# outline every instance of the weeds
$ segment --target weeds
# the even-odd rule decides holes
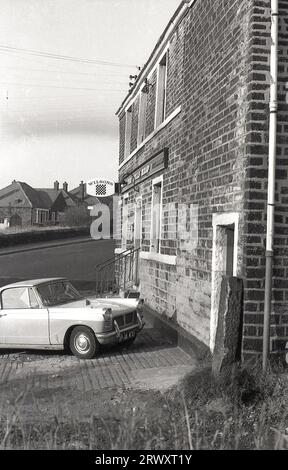
[[[288,449],[288,418],[287,405],[288,383],[287,375],[284,370],[271,370],[264,378],[258,363],[243,368],[235,367],[228,383],[214,380],[209,369],[199,371],[186,378],[181,385],[166,392],[127,390],[110,406],[108,415],[103,418],[92,413],[88,419],[71,411],[68,416],[66,410],[62,410],[55,399],[51,406],[54,410],[54,416],[43,420],[39,401],[34,392],[36,381],[33,380],[8,408],[4,404],[0,404],[1,416],[0,425],[0,449],[92,449],[97,450],[114,449],[165,450],[202,449]],[[27,418],[27,402],[39,416],[39,421],[31,423]]]

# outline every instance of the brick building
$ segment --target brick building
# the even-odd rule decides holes
[[[0,228],[7,228],[13,226],[23,226],[36,225],[40,226],[58,223],[67,208],[77,205],[74,199],[68,192],[68,187],[67,183],[63,183],[63,189],[59,189],[59,182],[55,181],[53,188],[40,188],[36,189],[24,182],[14,181],[11,184],[0,190]]]
[[[181,3],[141,71],[133,87],[117,112],[120,124],[119,182],[121,182],[122,212],[128,211],[128,222],[122,222],[118,252],[130,246],[140,246],[140,267],[141,293],[150,307],[178,324],[186,331],[213,349],[217,320],[217,306],[221,274],[237,276],[244,281],[242,352],[246,357],[262,349],[265,272],[265,255],[269,128],[270,49],[271,33],[270,0],[194,0]],[[277,147],[276,194],[271,333],[271,350],[281,349],[288,338],[288,157],[286,84],[288,80],[288,2],[280,0],[279,37],[279,101]],[[194,237],[186,239],[179,228],[179,214],[176,209],[185,206],[194,210],[195,219],[186,221],[186,231],[198,229],[196,245]],[[175,210],[166,210],[170,203]],[[161,204],[158,211],[156,201]]]

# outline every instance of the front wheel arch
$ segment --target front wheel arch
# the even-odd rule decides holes
[[[86,325],[82,324],[75,324],[68,328],[68,329],[65,334],[63,345],[65,350],[70,353],[74,354],[72,350],[71,352],[70,342],[71,336],[73,332],[76,328],[82,328],[85,330],[89,330],[89,331],[94,338],[96,347],[94,352],[98,352],[100,348],[100,344],[97,339],[95,334],[92,328]]]

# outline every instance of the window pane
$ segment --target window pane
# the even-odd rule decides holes
[[[127,110],[126,114],[125,141],[125,158],[127,158],[130,154],[131,144],[132,124],[132,107],[131,107]]]
[[[2,294],[2,305],[4,309],[23,309],[30,308],[30,303],[28,291],[28,288],[24,287],[26,288],[13,288],[5,290]]]
[[[51,306],[59,304],[73,301],[82,299],[82,298],[78,291],[68,282],[62,281],[58,282],[39,286],[37,290],[41,298],[43,305],[47,306]]]
[[[162,211],[161,206],[162,185],[161,184],[157,184],[153,186],[153,195],[152,218],[152,246],[151,244],[152,251],[156,252],[160,252],[160,241],[161,219],[161,215]]]
[[[39,305],[35,294],[32,288],[29,288],[29,293],[30,307],[33,308],[39,308]]]
[[[155,125],[156,129],[165,119],[166,94],[166,87],[167,65],[167,55],[166,53],[160,62],[158,68],[157,94],[156,112]]]

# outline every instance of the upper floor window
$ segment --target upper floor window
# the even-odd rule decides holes
[[[147,98],[147,93],[145,87],[141,90],[140,96],[139,113],[138,128],[137,145],[141,144],[145,138],[146,122],[146,118]]]
[[[167,51],[160,61],[158,67],[157,89],[156,104],[155,127],[156,129],[165,119],[166,94],[167,76],[167,71],[168,53]]]
[[[125,134],[125,153],[124,157],[126,158],[130,155],[131,151],[131,144],[132,124],[132,105],[126,112]]]

